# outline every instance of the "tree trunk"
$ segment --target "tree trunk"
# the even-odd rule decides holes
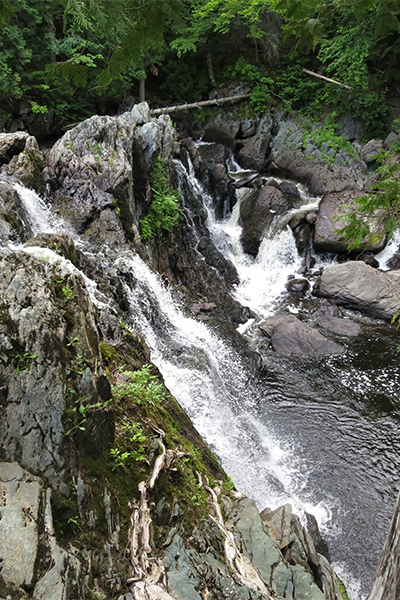
[[[210,49],[208,41],[207,40],[206,47],[206,60],[208,72],[211,84],[214,88],[216,87],[216,83],[214,75],[212,62]]]
[[[144,60],[142,57],[141,62],[141,70],[143,73],[142,77],[140,78],[139,89],[139,101],[144,103],[145,99],[145,82],[144,71],[145,69],[144,64]]]

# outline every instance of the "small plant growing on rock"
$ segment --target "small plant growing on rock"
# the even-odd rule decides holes
[[[147,437],[144,433],[140,423],[130,421],[125,415],[119,424],[121,432],[115,447],[111,448],[110,452],[115,461],[114,470],[119,467],[126,469],[133,467],[134,463],[145,459],[145,453],[144,441],[146,443]]]
[[[139,405],[143,402],[158,404],[164,399],[165,393],[162,384],[157,383],[157,377],[151,374],[151,365],[145,365],[137,371],[121,371],[125,379],[125,382],[114,385],[112,391],[116,403],[120,402],[125,397],[130,398]]]
[[[178,205],[179,193],[175,190],[168,190],[168,184],[166,174],[166,169],[161,157],[158,157],[150,178],[152,193],[152,200],[147,214],[140,222],[140,232],[143,240],[160,238],[167,233],[170,233],[179,221],[180,211]]]
[[[30,366],[30,361],[38,357],[37,356],[36,354],[31,354],[27,351],[23,353],[19,353],[15,354],[14,359],[14,361],[15,359],[17,364],[15,370],[15,375],[19,375],[20,372],[24,370],[28,370],[29,364]],[[31,374],[31,372],[29,369],[29,373]]]

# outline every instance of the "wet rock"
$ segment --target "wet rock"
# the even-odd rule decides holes
[[[313,225],[316,223],[318,216],[319,215],[315,212],[309,212],[305,217],[305,219],[308,224]]]
[[[34,136],[26,136],[24,145],[21,150],[17,152],[21,146],[17,143],[14,147],[15,152],[11,158],[0,170],[1,174],[21,183],[30,188],[37,190],[42,190],[44,183],[42,172],[44,165],[44,159]],[[22,134],[22,131],[17,134],[0,134],[1,135],[15,135]],[[0,158],[1,163],[1,155]]]
[[[357,260],[362,261],[366,264],[374,268],[379,268],[379,261],[369,254],[363,254],[359,256],[357,256]]]
[[[332,265],[325,270],[314,286],[313,294],[320,297],[333,298],[338,304],[351,307],[377,318],[388,320],[400,309],[400,272],[394,271],[382,272],[369,266],[362,262],[351,261],[343,264]]]
[[[260,189],[250,193],[242,202],[240,208],[240,217],[243,228],[241,239],[242,246],[244,251],[250,254],[256,255],[264,235],[273,220],[276,213],[280,214],[288,209],[290,205],[288,200],[280,190],[271,186],[265,186]]]
[[[394,255],[391,257],[387,263],[387,266],[391,269],[400,269],[400,248],[398,248]]]
[[[191,137],[180,141],[180,146],[186,150],[189,156],[194,168],[196,175],[199,176],[201,171],[200,158],[198,150],[194,141]],[[185,164],[185,158],[183,153],[181,151],[181,159]]]
[[[301,253],[309,246],[311,238],[311,229],[309,223],[303,222],[295,228],[293,232],[295,237],[296,245],[299,253]]]
[[[228,156],[228,152],[226,147],[220,143],[210,143],[206,144],[200,144],[197,149],[199,154],[202,165],[202,172],[205,173],[209,169],[215,164],[224,164]]]
[[[314,248],[319,252],[327,252],[347,254],[347,249],[348,243],[341,234],[335,233],[345,225],[337,219],[348,211],[342,205],[348,205],[355,208],[354,199],[367,194],[364,193],[348,190],[343,192],[331,193],[324,196],[320,203],[318,217],[315,228],[314,241]],[[371,233],[381,233],[380,239],[372,244],[365,240],[361,245],[360,249],[365,249],[367,246],[369,251],[378,251],[384,248],[386,241],[386,236],[383,231],[383,225],[378,224],[379,215],[368,219],[368,223],[370,227]]]
[[[257,179],[260,177],[258,171],[252,170],[242,170],[244,171],[229,172],[228,174],[229,178],[233,180],[235,188],[238,188],[248,186]]]
[[[317,326],[332,332],[340,335],[344,335],[352,337],[357,337],[363,333],[362,327],[350,319],[346,318],[339,318],[332,316],[325,315],[320,317],[316,322]]]
[[[306,213],[304,211],[302,212],[300,211],[293,215],[289,221],[288,224],[292,230],[294,230],[301,224],[305,222]]]
[[[29,227],[26,226],[26,214],[20,198],[16,190],[10,181],[0,180],[0,244],[5,245],[7,241],[11,241],[15,242],[25,240],[30,234]]]
[[[290,205],[294,205],[300,198],[300,193],[297,187],[293,182],[284,181],[279,184],[279,189],[287,198],[290,204]]]
[[[339,354],[344,352],[344,348],[332,341],[322,336],[319,332],[302,322],[293,315],[277,315],[267,319],[259,325],[260,330],[271,340],[271,345],[276,352],[287,355],[308,356],[330,354]]]
[[[313,514],[306,513],[307,530],[314,544],[315,549],[318,554],[324,556],[329,562],[330,556],[328,545],[322,537],[319,530],[318,524],[316,519]],[[320,556],[318,557],[320,564],[321,562]]]
[[[260,172],[265,172],[265,171],[271,136],[260,133],[248,139],[241,140],[241,148],[236,154],[237,161],[242,168],[247,169],[254,169]]]
[[[221,219],[227,216],[230,212],[236,200],[234,192],[230,185],[230,179],[228,176],[225,165],[216,162],[209,170],[209,179],[211,191],[214,199],[214,204],[216,216],[217,218]]]
[[[308,280],[306,279],[292,279],[286,284],[286,288],[289,292],[294,293],[303,293],[309,289],[310,288],[310,284]]]

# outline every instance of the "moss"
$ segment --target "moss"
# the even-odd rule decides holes
[[[107,367],[113,365],[120,364],[124,362],[122,358],[118,353],[115,347],[105,343],[101,341],[100,346],[100,352],[104,362]]]
[[[54,492],[52,495],[52,508],[53,520],[56,538],[61,545],[66,546],[70,541],[76,537],[77,529],[77,522],[79,518],[79,512],[76,498],[66,498],[58,492]]]

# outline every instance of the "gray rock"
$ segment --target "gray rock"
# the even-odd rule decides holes
[[[325,270],[314,286],[313,294],[320,297],[333,298],[339,304],[351,307],[377,318],[388,320],[400,309],[400,272],[394,271],[382,272],[369,266],[362,262],[351,261],[343,264],[332,265]]]
[[[243,228],[241,236],[241,242],[244,251],[250,254],[256,255],[264,235],[274,219],[275,214],[281,214],[291,207],[290,201],[286,197],[280,190],[275,187],[269,186],[263,186],[262,188],[248,194],[242,202],[240,208],[240,217]]]
[[[277,315],[267,319],[259,325],[260,330],[271,339],[271,344],[274,350],[280,354],[301,356],[305,357],[310,356],[330,354],[339,354],[344,352],[344,348],[332,341],[322,336],[319,332],[302,322],[293,315]]]
[[[17,463],[0,463],[0,573],[5,582],[14,584],[18,586],[24,585],[29,586],[33,583],[35,562],[38,548],[38,517],[42,491],[40,480],[21,469]]]
[[[362,147],[361,152],[361,157],[363,161],[367,164],[373,163],[376,156],[383,147],[383,140],[377,139],[372,139],[366,144]]]
[[[55,487],[61,484],[64,464],[62,453],[64,426],[62,420],[65,408],[65,352],[62,348],[66,342],[67,331],[71,339],[78,338],[80,356],[90,364],[98,355],[98,337],[95,318],[95,312],[81,275],[70,271],[64,264],[55,267],[24,252],[1,248],[0,253],[0,293],[3,303],[3,334],[12,341],[13,351],[6,352],[6,364],[3,368],[3,378],[7,386],[2,408],[2,419],[0,423],[0,442],[3,457],[9,461],[18,460],[22,466],[36,473],[44,474]],[[67,324],[65,312],[66,302],[61,285],[68,286],[72,296],[68,302],[69,315],[71,322]]]
[[[349,190],[341,192],[331,193],[324,196],[320,203],[318,217],[315,228],[314,243],[314,248],[319,252],[327,252],[347,254],[347,249],[348,243],[342,235],[335,232],[344,227],[345,223],[337,219],[346,213],[347,209],[342,207],[345,205],[355,208],[354,199],[366,195],[366,193]],[[386,243],[386,236],[383,231],[383,225],[379,225],[379,215],[368,219],[371,233],[381,233],[381,238],[373,244],[369,243],[367,239],[361,244],[360,249],[367,249],[374,252],[383,249]]]
[[[304,222],[294,229],[294,234],[297,248],[300,254],[309,246],[311,238],[311,228],[309,224]]]
[[[239,548],[243,554],[247,556],[260,575],[264,583],[268,586],[270,584],[273,568],[281,562],[282,558],[277,542],[267,536],[264,531],[260,515],[254,501],[246,498],[238,502],[232,511],[228,523],[234,533],[238,536]]]
[[[393,145],[394,144],[398,142],[400,138],[400,135],[395,133],[392,130],[385,139],[383,143],[383,148],[386,150],[391,150]]]
[[[304,130],[301,124],[293,118],[282,120],[279,125],[279,129],[271,144],[271,152],[269,158],[271,172],[283,173],[292,179],[305,183],[309,186],[310,192],[316,195],[320,195],[333,191],[342,191],[346,189],[362,189],[365,176],[366,164],[362,161],[356,162],[350,155],[343,155],[339,162],[331,164],[326,161],[320,151],[310,142],[303,150],[303,136]]]
[[[352,337],[357,337],[363,333],[362,327],[350,319],[346,318],[339,318],[332,316],[325,315],[319,318],[316,323],[317,326],[337,334],[344,335]]]
[[[265,530],[267,534],[273,537],[278,541],[278,545],[280,549],[285,548],[290,542],[292,511],[292,507],[289,503],[272,511],[268,508],[263,510],[260,515]]]
[[[0,133],[0,165],[8,163],[14,155],[17,155],[25,149],[26,140],[29,138],[29,134],[23,131],[19,131],[14,133]]]
[[[260,172],[265,171],[268,150],[271,138],[269,135],[259,133],[248,139],[242,140],[240,143],[241,147],[237,154],[237,160],[240,166],[245,169],[254,169]]]
[[[303,293],[309,289],[310,288],[310,284],[308,280],[306,279],[291,279],[286,285],[286,289],[290,292],[300,294],[298,293]]]

